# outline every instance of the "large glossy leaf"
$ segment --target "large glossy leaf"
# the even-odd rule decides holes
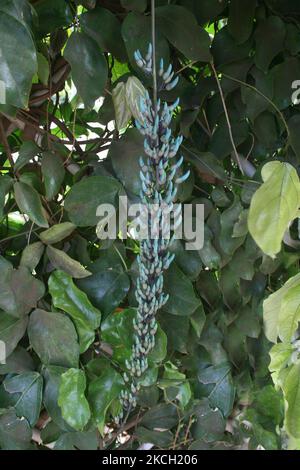
[[[140,12],[144,12],[147,6],[147,0],[121,0],[121,5],[125,8],[129,10],[139,11]]]
[[[189,60],[197,60],[205,62],[209,62],[211,59],[209,48],[210,48],[210,39],[208,33],[198,25],[196,19],[190,11],[182,7],[173,5],[167,5],[169,6],[158,7],[156,10],[159,28],[171,43],[175,47],[186,56]]]
[[[75,225],[69,222],[63,222],[65,223],[56,224],[47,230],[40,233],[39,232],[39,236],[43,243],[48,244],[54,244],[59,242],[63,240],[73,233],[76,227]]]
[[[6,359],[6,364],[0,364],[0,375],[4,375],[9,373],[20,374],[29,371],[33,371],[35,367],[33,360],[29,352],[27,352],[22,346],[17,346],[14,350]]]
[[[174,262],[165,274],[165,291],[169,296],[169,301],[164,305],[164,310],[175,315],[186,316],[192,315],[196,309],[201,303],[200,299],[196,297],[192,283],[177,266]]]
[[[214,385],[208,396],[210,406],[214,409],[215,408],[221,410],[225,418],[229,416],[232,410],[234,401],[235,391],[231,375],[231,369],[229,364],[224,363],[219,365],[210,367],[203,370],[198,374],[198,378],[201,383],[206,384],[214,384]]]
[[[45,152],[42,159],[41,168],[45,186],[46,199],[50,201],[58,194],[65,175],[64,165],[61,157],[53,152]]]
[[[0,283],[0,308],[17,317],[27,314],[32,308],[36,307],[38,300],[44,295],[44,286],[42,282],[31,275],[31,274],[27,267],[21,265],[16,271],[9,263],[6,268],[2,268]]]
[[[144,86],[140,80],[136,77],[132,76],[133,77],[129,77],[126,83],[126,101],[133,117],[141,122],[143,121],[143,116],[140,110],[140,105],[141,99],[146,97],[146,90]]]
[[[32,431],[26,419],[17,417],[15,410],[11,409],[12,410],[0,410],[0,445],[1,449],[6,450],[25,450],[29,448],[30,442],[32,435]]]
[[[37,2],[35,2],[35,7],[38,17],[38,24],[37,24],[39,36],[43,37],[45,35],[55,29],[70,25],[72,23],[73,19],[72,9],[68,2],[61,2],[61,0],[51,0],[51,3],[47,0],[40,0]]]
[[[273,257],[280,251],[282,240],[290,222],[297,216],[297,212],[300,204],[300,182],[296,171],[290,164],[272,161],[268,163],[263,167],[262,176],[264,182],[261,187],[257,190],[252,199],[248,219],[248,225],[250,233],[263,252]]]
[[[109,52],[118,58],[123,63],[126,59],[126,52],[123,40],[121,34],[121,24],[115,15],[110,11],[97,5],[96,8],[81,15],[80,21],[83,31],[96,41],[102,51]]]
[[[228,25],[230,33],[236,40],[238,44],[244,43],[248,39],[252,32],[256,6],[257,6],[257,0],[244,0],[242,3],[238,0],[232,0],[230,3]]]
[[[49,245],[46,250],[47,255],[51,263],[56,269],[61,270],[68,274],[74,278],[84,278],[92,274],[87,270],[77,261],[71,258],[68,254],[61,250],[59,250]]]
[[[32,427],[35,425],[39,418],[42,401],[42,395],[43,381],[41,375],[37,372],[24,372],[24,373],[11,377],[6,378],[3,384],[5,391],[10,395],[17,414],[20,418],[25,417]]]
[[[78,92],[78,93],[83,100],[85,105],[90,108],[93,107],[95,101],[103,94],[107,79],[108,70],[106,60],[97,43],[84,32],[73,32],[69,38],[64,52],[64,56],[71,66],[72,72],[72,77]],[[84,73],[81,72],[84,68]]]
[[[94,450],[94,451],[98,449],[98,443],[99,437],[96,429],[92,431],[71,432],[62,434],[55,442],[54,450],[82,450],[89,451]]]
[[[68,371],[62,374],[60,386],[59,390],[58,403],[62,410],[62,415],[66,422],[73,428],[77,430],[81,430],[85,427],[89,420],[91,415],[89,405],[84,394],[86,387],[86,381],[84,371],[77,369],[69,369]]]
[[[3,210],[5,202],[5,197],[10,188],[12,184],[12,180],[8,175],[4,175],[0,177],[0,216],[1,218],[3,214]]]
[[[119,396],[124,384],[123,380],[120,374],[110,367],[107,367],[102,371],[101,376],[90,383],[88,390],[88,398],[92,413],[92,417],[96,423],[101,434],[103,434],[106,414],[109,407]]]
[[[0,103],[12,105],[18,107],[27,107],[32,79],[37,70],[37,59],[35,46],[29,29],[25,22],[23,17],[21,22],[21,15],[16,18],[15,6],[11,1],[9,6],[6,2],[6,8],[0,10],[0,42],[2,45],[1,51],[0,74],[0,82],[4,83],[4,89],[0,96]],[[22,2],[18,1],[16,7],[22,11]]]
[[[283,390],[285,398],[287,402],[287,408],[285,418],[285,426],[288,433],[292,436],[298,439],[300,438],[300,362],[292,365],[287,375],[283,384]]]
[[[108,343],[113,349],[113,358],[123,366],[125,366],[125,361],[131,358],[134,332],[133,325],[133,321],[136,315],[136,309],[131,308],[110,314],[101,325],[101,336],[104,342]],[[167,344],[166,335],[159,326],[156,335],[156,344],[154,350],[150,353],[149,360],[151,365],[162,362],[165,357],[167,352],[166,348]]]
[[[0,311],[0,340],[5,343],[6,355],[7,357],[13,352],[16,347],[18,343],[25,333],[28,321],[27,317],[17,318],[2,311]]]
[[[25,214],[37,225],[41,227],[48,227],[48,223],[45,214],[41,201],[41,199],[37,191],[31,186],[23,182],[15,182],[14,187],[15,198],[21,212]]]
[[[27,141],[22,144],[20,148],[18,157],[15,163],[15,168],[16,170],[20,170],[22,168],[28,163],[35,157],[37,156],[40,150],[38,146],[33,142],[31,141]]]
[[[139,164],[139,158],[143,153],[143,138],[136,129],[129,129],[123,137],[117,141],[114,141],[111,146],[109,153],[115,173],[118,178],[122,183],[124,185],[125,189],[136,195],[140,195],[141,183],[139,176],[140,167]]]
[[[80,351],[83,352],[87,349],[94,339],[95,335],[95,330],[100,326],[101,315],[100,311],[93,306],[85,293],[75,286],[70,276],[60,271],[55,271],[50,277],[48,283],[54,306],[69,314],[72,318],[75,324],[79,336],[80,344]]]
[[[175,426],[178,421],[178,416],[176,408],[173,404],[160,403],[145,413],[141,421],[142,425],[150,429],[154,429],[157,428],[157,424],[159,421],[159,428],[166,430],[171,429]]]
[[[277,16],[269,16],[266,20],[261,22],[258,27],[255,33],[256,47],[256,51],[255,62],[258,67],[265,72],[267,72],[272,61],[284,48],[284,41],[286,33],[285,25],[281,18]]]
[[[136,12],[131,12],[126,17],[122,25],[122,34],[125,44],[129,61],[136,71],[141,72],[134,59],[134,53],[138,47],[144,55],[147,52],[149,44],[152,40],[151,29],[151,18]],[[166,64],[169,60],[169,48],[168,43],[160,31],[157,31],[156,43],[157,59],[157,63],[159,63],[160,58],[164,58]]]
[[[107,253],[101,253],[99,259],[88,265],[88,269],[93,273],[88,278],[77,281],[78,286],[86,293],[93,304],[102,311],[104,315],[111,313],[115,308],[119,306],[128,293],[130,286],[130,281],[128,275],[124,270],[119,258],[115,261],[112,261],[107,255]]]
[[[27,267],[30,271],[33,271],[39,263],[44,251],[44,246],[42,242],[36,242],[34,243],[29,245],[23,250],[20,265],[23,266]]]
[[[112,92],[112,97],[114,105],[115,113],[116,125],[118,130],[124,129],[128,124],[132,114],[127,102],[126,97],[126,87],[125,83],[121,82],[115,86]]]
[[[94,226],[98,223],[98,218],[96,214],[98,206],[102,204],[115,204],[116,197],[121,187],[117,180],[113,178],[104,176],[93,176],[84,179],[72,186],[72,188],[68,194],[65,201],[65,208],[67,211],[72,222],[78,226]]]
[[[267,338],[271,341],[275,343],[278,335],[282,341],[289,342],[297,329],[300,318],[300,275],[298,274],[291,278],[278,290],[269,296],[263,303],[265,330]]]
[[[79,358],[79,346],[77,340],[77,334],[74,326],[71,320],[65,315],[55,312],[49,312],[36,308],[30,317],[28,328],[28,334],[30,343],[44,365],[53,365],[69,367],[77,367]]]
[[[45,384],[44,391],[43,401],[46,409],[53,422],[63,431],[73,431],[71,427],[66,423],[62,416],[61,408],[58,404],[59,389],[60,387],[62,374],[68,370],[64,367],[50,366],[45,367],[47,368],[43,368],[43,375]]]

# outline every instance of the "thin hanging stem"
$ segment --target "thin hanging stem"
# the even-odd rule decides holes
[[[156,28],[155,7],[155,0],[151,0],[151,12],[152,34],[152,42],[153,64],[153,101],[154,109],[156,112],[157,108],[157,77],[156,56]]]

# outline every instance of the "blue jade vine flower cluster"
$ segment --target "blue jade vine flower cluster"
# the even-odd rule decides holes
[[[147,209],[146,223],[148,227],[149,233],[153,234],[153,225],[156,226],[155,236],[141,240],[138,260],[139,274],[136,287],[136,297],[138,304],[137,315],[134,321],[134,328],[135,332],[131,358],[126,363],[127,370],[124,374],[124,380],[129,385],[127,389],[122,390],[120,398],[123,409],[117,421],[123,418],[124,412],[128,412],[136,406],[141,378],[148,368],[148,356],[155,345],[155,335],[157,331],[156,313],[168,300],[168,296],[164,292],[164,283],[163,272],[167,270],[175,257],[168,250],[172,239],[164,237],[164,229],[165,219],[162,214],[166,207],[171,213],[177,193],[178,185],[186,180],[189,175],[189,171],[181,176],[177,174],[183,163],[183,157],[175,159],[183,139],[181,136],[173,137],[170,127],[174,110],[179,106],[179,98],[171,106],[158,100],[152,100],[148,92],[144,96],[140,98],[140,110],[141,120],[136,121],[136,127],[144,137],[144,148],[145,156],[140,158],[140,176],[142,187],[140,198],[143,204]],[[178,77],[174,77],[174,72],[171,64],[165,71],[163,59],[161,60],[158,75],[159,90],[171,90],[178,84]],[[147,74],[153,75],[153,52],[151,43],[147,53],[144,58],[139,51],[135,51],[135,59],[138,66]],[[155,206],[155,218],[149,216]]]

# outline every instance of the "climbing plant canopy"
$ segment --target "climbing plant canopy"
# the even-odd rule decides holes
[[[0,350],[6,353],[0,362],[0,449],[135,449],[149,443],[156,449],[229,450],[241,449],[300,450],[300,319],[299,228],[300,184],[298,175],[300,154],[300,6],[298,0],[155,0],[157,68],[161,58],[174,69],[177,86],[158,89],[158,98],[172,106],[178,96],[180,100],[172,110],[172,135],[184,137],[178,154],[184,156],[177,199],[182,203],[205,205],[204,245],[200,250],[186,251],[184,241],[175,239],[168,249],[175,259],[164,273],[165,302],[156,314],[155,345],[148,357],[148,366],[133,397],[137,402],[121,426],[115,421],[121,410],[120,395],[125,388],[124,373],[132,356],[138,303],[136,297],[139,269],[140,244],[133,238],[100,241],[97,208],[102,204],[113,204],[118,211],[120,196],[127,196],[130,202],[139,202],[141,193],[140,157],[144,155],[144,137],[140,134],[141,97],[152,96],[153,79],[138,65],[152,41],[151,2],[146,0],[1,0],[0,13]]]

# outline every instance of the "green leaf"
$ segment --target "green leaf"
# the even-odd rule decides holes
[[[11,186],[13,181],[8,175],[2,175],[0,178],[0,218],[2,218],[3,214],[3,210],[4,208],[6,195],[10,189]]]
[[[239,237],[233,237],[233,230],[235,225],[238,221],[241,214],[243,210],[243,208],[238,198],[236,198],[232,205],[229,208],[222,212],[220,219],[221,228],[221,232],[219,237],[219,241],[221,249],[228,255],[232,256],[234,253],[245,240],[245,236]]]
[[[285,416],[285,427],[288,433],[295,438],[300,438],[300,362],[299,362],[291,367],[287,375],[283,384],[283,390],[286,402],[287,402],[287,408]]]
[[[120,374],[110,367],[107,367],[102,371],[101,376],[90,383],[88,390],[88,399],[92,412],[92,416],[98,427],[100,433],[103,435],[106,415],[109,407],[119,396],[124,384],[123,380]]]
[[[177,266],[174,262],[164,276],[165,282],[165,292],[169,295],[169,299],[163,309],[174,315],[184,316],[188,316],[192,315],[201,303],[200,299],[196,297],[192,283]]]
[[[135,434],[137,438],[140,443],[150,443],[162,449],[169,448],[172,444],[174,437],[170,431],[166,431],[150,430],[144,427],[140,426],[135,429]]]
[[[217,408],[213,409],[210,407],[208,399],[203,399],[197,406],[195,411],[196,421],[192,427],[192,434],[195,439],[203,439],[207,442],[211,442],[213,441],[220,440],[224,433],[225,429],[226,423],[221,413]]]
[[[94,226],[98,223],[98,218],[96,214],[98,206],[102,204],[111,204],[115,205],[116,199],[121,187],[118,181],[112,177],[102,176],[94,176],[82,179],[79,183],[74,184],[68,194],[65,200],[65,208],[69,215],[71,222],[80,227],[83,226]]]
[[[36,424],[39,418],[42,402],[42,397],[43,381],[41,375],[37,372],[25,372],[13,377],[8,377],[3,381],[4,389],[14,398],[14,407],[18,416],[26,418],[32,428]]]
[[[21,259],[20,262],[20,266],[22,266],[26,267],[31,271],[33,271],[39,263],[44,251],[44,246],[42,242],[36,242],[34,243],[26,246],[22,253]]]
[[[125,47],[121,33],[121,24],[118,19],[110,10],[98,6],[91,11],[85,13],[80,16],[80,23],[83,31],[94,40],[96,41],[102,51],[109,52],[119,60],[124,63],[127,57]]]
[[[269,365],[269,369],[272,374],[272,378],[275,385],[276,386],[280,385],[279,380],[280,372],[290,363],[292,355],[295,349],[292,344],[286,343],[280,343],[274,345],[269,352],[271,360]]]
[[[231,0],[229,10],[229,14],[228,25],[230,34],[234,37],[238,44],[241,44],[248,40],[252,32],[256,6],[257,4],[256,0],[245,0],[241,2],[238,0]]]
[[[72,234],[76,227],[75,225],[69,222],[63,222],[65,223],[56,224],[47,230],[40,233],[39,232],[39,236],[43,243],[48,244],[55,244],[63,240],[68,237]]]
[[[147,0],[121,0],[121,4],[125,9],[130,10],[139,11],[137,12],[143,13],[147,7]]]
[[[221,410],[225,418],[229,416],[232,411],[233,406],[234,402],[235,392],[231,375],[231,369],[229,364],[224,363],[216,366],[212,366],[202,370],[198,375],[199,381],[204,384],[215,384],[208,396],[210,406],[213,408],[217,408]]]
[[[276,106],[281,110],[285,109],[292,105],[292,99],[293,93],[291,93],[293,82],[295,81],[295,77],[300,77],[300,63],[298,58],[292,57],[287,57],[284,61],[273,67],[270,73],[274,81],[274,94],[273,101]]]
[[[0,74],[0,82],[4,83],[4,95],[2,92],[0,98],[0,103],[11,105],[25,109],[28,105],[29,94],[31,89],[32,78],[37,71],[37,59],[35,46],[29,29],[25,23],[18,20],[12,12],[14,8],[14,4],[0,10],[0,42],[2,45],[1,51]]]
[[[54,306],[68,313],[72,318],[75,324],[80,340],[80,351],[84,352],[94,340],[95,336],[95,330],[100,326],[101,314],[90,302],[86,294],[76,287],[73,282],[71,277],[60,271],[55,271],[50,277],[48,283],[50,295],[51,294]]]
[[[112,312],[115,308],[119,306],[128,293],[130,286],[130,280],[122,265],[120,265],[120,259],[118,258],[117,262],[113,262],[103,253],[95,262],[88,265],[88,269],[92,272],[92,275],[85,279],[76,282],[81,290],[85,292],[93,304],[102,311],[105,316]]]
[[[262,177],[264,182],[261,187],[257,190],[252,199],[248,219],[248,226],[251,234],[255,241],[262,251],[273,258],[281,250],[281,243],[289,224],[297,215],[300,202],[300,188],[299,179],[296,171],[290,164],[277,161],[266,163],[262,170]]]
[[[35,366],[30,354],[21,346],[17,346],[15,350],[6,358],[6,364],[0,364],[0,375],[10,374],[14,373],[15,374],[21,374],[21,373],[34,370]]]
[[[219,159],[223,159],[232,153],[232,144],[229,133],[228,126],[223,117],[213,135],[211,140],[209,144],[208,150],[214,154]],[[232,132],[235,144],[237,147],[247,140],[248,136],[248,127],[245,122],[232,122]]]
[[[21,169],[35,157],[37,156],[40,151],[39,147],[33,142],[31,141],[25,141],[21,146],[19,150],[19,154],[14,166],[15,170],[19,170]]]
[[[172,45],[185,55],[189,60],[197,60],[205,62],[209,62],[211,60],[210,47],[210,38],[207,32],[197,24],[196,18],[194,16],[190,11],[183,7],[174,5],[168,5],[166,6],[156,8],[156,13],[158,25],[160,29]]]
[[[55,442],[54,450],[86,450],[84,451],[93,450],[98,450],[98,443],[99,437],[95,429],[94,431],[78,432],[71,432],[62,434]]]
[[[127,103],[126,98],[126,87],[125,83],[121,82],[114,87],[112,93],[112,97],[114,105],[116,120],[116,125],[118,130],[124,129],[128,124],[131,118],[131,111]]]
[[[141,424],[150,429],[156,429],[159,422],[159,428],[166,430],[172,429],[177,424],[178,420],[178,414],[175,406],[171,404],[160,403],[149,410],[145,413],[141,421]]]
[[[278,290],[272,294],[264,301],[263,306],[264,314],[265,334],[270,341],[276,343],[278,335],[283,342],[290,342],[298,326],[300,319],[300,275],[298,274],[291,278]]]
[[[193,2],[195,13],[200,24],[205,24],[210,21],[214,21],[222,11],[226,8],[227,4],[227,0],[221,2],[218,0],[201,0],[201,3],[197,0]]]
[[[186,378],[185,374],[181,373],[175,365],[169,362],[164,365],[164,369],[163,379],[167,381],[165,388],[165,393],[168,401],[172,401],[175,399],[177,399],[183,408],[186,407],[190,400],[192,395],[190,385]],[[167,385],[169,381],[169,386]]]
[[[134,53],[138,47],[142,53],[145,54],[148,49],[149,44],[152,40],[151,25],[151,17],[143,15],[137,12],[131,12],[126,17],[122,25],[122,35],[127,51],[128,59],[136,72],[141,73],[141,72],[134,59]],[[158,29],[156,37],[156,42],[157,64],[159,64],[160,58],[164,59],[165,63],[169,62],[170,53],[168,43],[164,36],[162,34]]]
[[[228,26],[226,26],[221,29],[215,34],[211,49],[214,59],[215,65],[219,66],[222,65],[231,63],[235,61],[239,61],[243,59],[248,58],[251,47],[251,43],[252,42],[248,41],[242,44],[237,44],[229,32]]]
[[[290,118],[288,122],[288,126],[290,131],[290,144],[294,151],[297,157],[299,157],[300,155],[300,143],[299,134],[298,129],[299,131],[300,118],[299,114],[296,114]]]
[[[28,216],[32,222],[41,227],[48,228],[49,225],[45,216],[45,212],[42,206],[41,200],[39,195],[37,191],[31,186],[23,182],[16,182],[14,185],[14,192],[16,201],[20,211]]]
[[[51,201],[58,193],[61,187],[65,174],[64,165],[62,159],[58,155],[53,152],[44,152],[42,159],[41,168],[45,186],[46,197],[48,201]]]
[[[46,251],[48,257],[51,263],[56,269],[60,269],[74,278],[84,278],[92,274],[84,268],[79,262],[73,259],[63,251],[55,248],[49,245],[48,244]]]
[[[134,337],[133,321],[137,313],[136,309],[129,308],[124,310],[110,314],[101,324],[101,333],[103,341],[109,344],[113,349],[113,359],[124,367],[126,360],[130,359],[132,353],[132,349]],[[158,328],[155,339],[155,346],[152,352],[150,353],[149,358],[150,365],[154,365],[163,361],[167,352],[166,335],[158,325]]]
[[[43,368],[43,375],[45,384],[44,391],[43,401],[46,409],[53,422],[59,427],[61,433],[61,430],[69,432],[74,430],[65,422],[62,416],[61,408],[59,407],[58,402],[59,390],[61,381],[61,377],[64,372],[66,372],[66,368],[62,367],[52,366],[47,367]]]
[[[37,305],[37,301],[44,295],[44,286],[42,282],[32,276],[27,267],[21,266],[15,271],[9,263],[6,269],[3,268],[0,279],[0,308],[1,308],[14,316],[19,317],[26,314]]]
[[[285,25],[281,18],[277,16],[269,16],[265,21],[261,22],[255,32],[256,48],[255,62],[258,68],[260,68],[264,73],[268,72],[269,67],[272,61],[284,48],[284,42],[286,34],[286,30]]]
[[[77,367],[79,358],[79,346],[77,340],[77,334],[74,326],[71,320],[66,316],[60,313],[54,312],[48,312],[37,308],[31,315],[29,320],[28,333],[30,343],[44,365],[53,365],[69,367]]]
[[[51,0],[51,3],[47,0],[41,0],[35,3],[35,9],[38,16],[38,35],[41,37],[45,36],[46,34],[64,26],[69,26],[72,22],[74,18],[73,17],[71,6],[67,2],[59,0]]]
[[[100,50],[96,42],[83,32],[73,32],[69,38],[64,52],[64,56],[71,66],[72,72],[72,77],[78,93],[83,100],[86,107],[91,108],[93,107],[96,100],[103,95],[104,89],[107,81],[108,73],[107,63],[103,54]]]
[[[37,55],[38,70],[37,73],[38,77],[42,84],[47,85],[48,83],[50,73],[50,69],[48,60],[46,59],[44,55],[38,52]]]
[[[0,410],[0,446],[2,450],[25,450],[29,447],[32,436],[32,431],[26,419],[17,417],[15,411],[16,410]]]
[[[133,117],[141,122],[143,121],[143,116],[140,110],[140,102],[141,98],[145,98],[147,92],[144,86],[140,80],[136,77],[132,76],[133,77],[129,77],[126,83],[126,101]]]
[[[2,311],[0,311],[0,341],[4,342],[6,350],[6,355],[8,358],[15,349],[18,343],[25,333],[27,326],[28,321],[27,317],[17,318]]]
[[[108,156],[112,162],[113,168],[117,177],[123,184],[126,190],[136,195],[140,195],[141,183],[139,175],[140,168],[139,161],[139,157],[144,153],[143,142],[143,136],[134,128],[127,131],[120,140],[116,140],[111,144]]]
[[[89,421],[91,414],[88,402],[84,394],[86,387],[86,380],[84,372],[81,370],[73,368],[62,374],[61,378],[61,382],[59,390],[58,403],[62,410],[62,415],[66,422],[73,428],[79,431],[83,429]]]

